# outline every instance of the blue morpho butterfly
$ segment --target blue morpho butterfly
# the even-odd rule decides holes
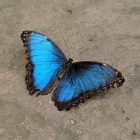
[[[55,43],[45,36],[39,33],[32,31],[22,31],[21,38],[24,44],[25,50],[27,57],[28,62],[25,68],[26,68],[27,74],[25,79],[26,81],[28,91],[29,89],[29,94],[32,95],[37,92],[36,96],[41,95],[45,95],[52,92],[52,99],[55,103],[55,106],[57,106],[58,110],[68,110],[72,107],[77,106],[80,102],[84,102],[86,99],[90,98],[94,95],[99,91],[109,89],[110,87],[114,87],[114,83],[118,87],[122,85],[125,80],[121,73],[114,68],[106,64],[90,61],[84,61],[76,62],[72,63],[73,59],[67,59],[61,50],[57,46]]]

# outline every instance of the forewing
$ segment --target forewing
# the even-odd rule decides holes
[[[39,33],[31,31],[23,31],[21,35],[21,38],[24,44],[25,50],[25,51],[27,55],[28,62],[26,66],[27,73],[26,77],[26,81],[27,87],[29,91],[29,94],[33,94],[37,91],[39,92],[43,92],[47,87],[51,86],[54,81],[56,78],[59,71],[61,70],[65,63],[66,59],[66,58],[62,51],[57,47],[55,43],[54,43],[49,39],[45,36]]]
[[[62,110],[64,109],[68,110],[69,109],[73,106],[77,106],[80,102],[84,102],[86,100],[85,99],[89,98],[99,91],[109,89],[110,87],[114,87],[114,84],[118,85],[116,86],[118,87],[122,85],[124,81],[124,78],[121,73],[112,67],[108,65],[100,63],[94,62],[76,62],[78,63],[74,63],[68,72],[63,80],[60,84],[58,88],[53,96],[53,100],[55,101],[55,104],[58,108],[58,110]]]

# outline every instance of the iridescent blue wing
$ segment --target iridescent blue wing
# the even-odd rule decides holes
[[[29,90],[29,94],[31,95],[35,93],[37,91],[42,94],[44,90],[52,85],[56,78],[58,73],[62,68],[64,65],[66,61],[66,57],[65,56],[59,48],[49,39],[45,36],[39,33],[31,31],[23,31],[21,35],[21,38],[24,44],[25,50],[25,51],[27,55],[28,62],[26,66],[27,74],[25,79],[26,81],[27,89]]]
[[[112,67],[108,65],[100,63],[94,62],[75,62],[77,63],[73,63],[72,66],[69,70],[65,76],[63,80],[58,87],[52,98],[55,102],[55,104],[58,108],[58,110],[62,110],[64,109],[68,110],[73,106],[77,106],[80,102],[84,102],[86,100],[85,99],[89,98],[100,90],[110,89],[108,88],[113,87],[114,84],[118,85],[116,86],[118,87],[122,85],[124,81],[124,79],[121,73]]]

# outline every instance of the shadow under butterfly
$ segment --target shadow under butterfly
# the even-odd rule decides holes
[[[110,87],[114,87],[114,83],[119,88],[123,83],[125,81],[124,78],[120,72],[111,66],[102,63],[91,61],[82,61],[73,63],[71,58],[68,60],[58,46],[55,43],[45,36],[39,33],[32,31],[23,31],[21,35],[21,39],[23,42],[27,56],[28,63],[25,67],[27,72],[25,79],[26,81],[27,89],[29,90],[29,94],[32,95],[36,93],[36,96],[42,95],[46,95],[52,92],[52,99],[55,103],[55,106],[57,106],[58,110],[68,110],[72,107],[76,107],[80,103],[85,101],[85,100],[90,98],[100,91],[108,90]]]

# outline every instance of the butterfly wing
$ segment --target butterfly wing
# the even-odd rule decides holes
[[[114,87],[112,86],[116,83],[118,87],[122,85],[124,81],[124,79],[121,73],[112,67],[108,65],[100,63],[94,62],[75,62],[77,63],[73,63],[72,66],[67,73],[63,80],[60,84],[58,88],[54,94],[52,98],[55,102],[55,104],[58,108],[58,110],[60,110],[64,109],[68,110],[73,106],[77,106],[80,102],[84,102],[86,100],[85,99],[89,98],[100,90],[104,90],[109,88],[110,87]]]
[[[56,78],[58,73],[62,68],[64,65],[66,61],[66,57],[65,56],[59,48],[49,39],[45,36],[39,33],[31,31],[23,31],[21,35],[21,38],[24,44],[25,50],[25,51],[27,55],[28,62],[26,66],[27,74],[25,79],[26,81],[27,89],[29,90],[29,94],[31,95],[35,93],[37,90],[40,94],[41,93],[48,87],[51,86],[54,81]]]

